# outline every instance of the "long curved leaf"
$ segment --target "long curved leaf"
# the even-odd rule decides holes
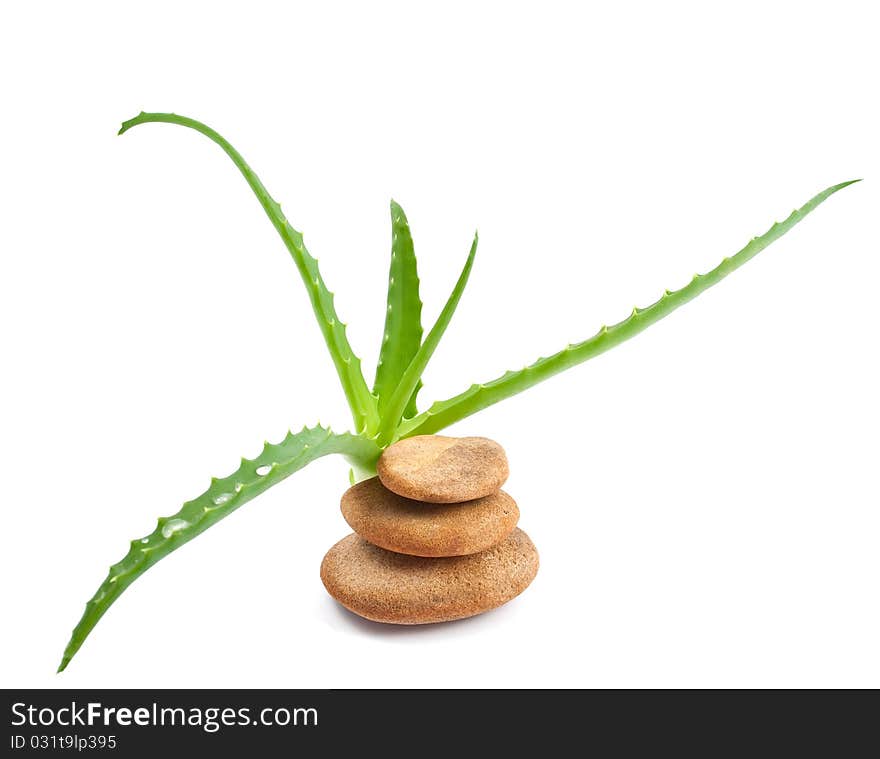
[[[405,410],[406,403],[413,389],[417,386],[424,371],[452,318],[469,278],[478,245],[479,235],[475,233],[468,257],[457,281],[445,305],[428,335],[404,373],[383,415],[378,439],[382,444],[390,442]]]
[[[373,391],[377,398],[380,419],[405,370],[420,347],[422,336],[421,314],[422,304],[419,295],[419,280],[413,242],[407,218],[399,204],[391,200],[392,243],[385,324]],[[408,400],[406,408],[407,416],[414,416],[416,412],[416,396],[420,387],[418,382]]]
[[[297,433],[290,433],[278,444],[266,443],[260,455],[252,460],[242,459],[239,468],[229,476],[221,479],[214,478],[206,491],[193,500],[186,502],[176,514],[159,519],[156,529],[147,536],[131,542],[129,551],[121,561],[111,566],[107,577],[87,605],[84,614],[74,629],[57,671],[62,671],[74,656],[98,621],[129,585],[160,560],[228,515],[245,503],[316,459],[332,453],[339,453],[368,465],[378,457],[379,450],[374,443],[363,437],[349,434],[334,434],[328,429],[317,426],[303,429]]]
[[[724,259],[719,266],[704,274],[696,274],[688,285],[674,292],[667,290],[657,302],[643,309],[635,308],[628,318],[610,327],[603,326],[596,335],[582,342],[574,344],[519,371],[509,371],[497,379],[484,384],[475,384],[455,397],[434,404],[425,412],[403,423],[398,430],[397,437],[404,437],[433,433],[504,399],[523,391],[556,374],[590,359],[631,338],[711,287],[787,232],[834,193],[859,180],[852,180],[828,188],[791,213],[784,221],[776,223],[762,236],[754,238],[734,256]]]
[[[216,131],[199,121],[174,114],[141,112],[138,116],[123,123],[118,134],[123,134],[131,128],[144,123],[170,123],[190,128],[204,135],[220,146],[241,172],[288,249],[300,273],[351,410],[357,431],[375,429],[378,425],[378,414],[375,401],[363,377],[360,360],[353,352],[346,336],[345,324],[340,321],[335,310],[332,293],[328,290],[320,274],[317,260],[310,255],[304,244],[302,234],[292,227],[282,212],[279,204],[272,198],[259,178],[236,149]]]

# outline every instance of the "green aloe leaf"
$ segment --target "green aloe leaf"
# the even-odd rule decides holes
[[[290,433],[278,444],[265,444],[261,453],[253,460],[242,459],[239,468],[229,476],[221,479],[214,478],[206,491],[193,500],[186,502],[176,514],[159,519],[156,529],[149,535],[131,542],[129,551],[121,561],[109,568],[109,574],[87,605],[84,614],[74,629],[59,666],[59,671],[64,669],[79,649],[95,625],[129,585],[160,560],[230,514],[245,503],[316,459],[334,453],[342,454],[366,467],[372,466],[380,453],[376,445],[362,436],[332,433],[329,429],[317,426],[303,429],[297,433]]]
[[[281,207],[270,195],[261,181],[237,150],[217,132],[199,121],[175,114],[142,112],[133,119],[123,122],[119,135],[135,126],[146,123],[170,123],[190,128],[206,136],[222,148],[243,175],[292,256],[307,290],[313,310],[326,343],[350,407],[357,431],[365,430],[374,431],[378,426],[378,413],[375,401],[363,377],[360,360],[353,352],[346,336],[345,324],[340,321],[335,311],[333,294],[327,288],[320,274],[317,260],[311,256],[304,244],[302,234],[292,227],[282,212]]]
[[[419,280],[413,242],[407,218],[399,204],[391,200],[392,243],[385,324],[373,391],[378,400],[379,413],[381,417],[405,370],[420,347],[422,336],[421,316],[422,304],[419,294]],[[410,394],[406,406],[406,416],[416,415],[416,396],[420,387],[418,382]]]
[[[603,326],[594,336],[582,342],[570,345],[558,352],[518,371],[509,371],[500,377],[484,384],[475,384],[455,397],[435,403],[425,412],[401,424],[396,436],[401,437],[433,433],[494,404],[529,388],[556,374],[586,361],[633,337],[717,283],[749,260],[796,225],[830,196],[858,180],[853,180],[832,186],[815,196],[799,209],[795,210],[782,222],[774,223],[764,235],[754,238],[734,256],[725,259],[715,268],[704,274],[696,274],[688,285],[676,291],[667,290],[659,300],[644,309],[635,308],[628,318],[610,327]]]
[[[666,291],[658,301],[610,327],[603,326],[596,335],[485,384],[475,384],[457,396],[434,404],[426,411],[418,415],[415,402],[423,374],[456,309],[469,278],[479,241],[476,234],[465,265],[438,319],[422,343],[420,287],[413,243],[406,217],[401,207],[392,201],[392,248],[385,327],[373,391],[366,384],[359,359],[353,352],[334,308],[333,297],[322,280],[316,260],[308,253],[300,233],[292,227],[255,173],[228,141],[207,125],[186,117],[163,113],[143,113],[121,125],[120,134],[139,124],[151,122],[171,123],[196,130],[220,146],[240,171],[283,240],[300,273],[351,410],[358,434],[336,434],[320,426],[289,433],[279,444],[266,444],[257,459],[243,460],[236,472],[222,479],[212,479],[210,487],[171,516],[160,518],[153,533],[132,542],[125,557],[111,568],[74,629],[58,670],[66,667],[100,619],[128,586],[157,562],[234,511],[243,504],[321,456],[341,453],[351,465],[349,476],[352,483],[374,475],[381,449],[399,438],[433,433],[628,340],[723,279],[789,230],[834,193],[854,182],[847,182],[830,187],[706,274],[695,275],[689,284],[677,291]]]
[[[385,410],[378,438],[383,445],[395,437],[395,432],[404,413],[406,401],[412,390],[417,384],[451,320],[463,293],[469,278],[478,246],[479,234],[475,233],[468,257],[457,281],[445,305],[431,330],[404,373],[399,384]]]

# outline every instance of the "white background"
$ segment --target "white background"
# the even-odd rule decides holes
[[[880,686],[877,307],[880,186],[877,17],[871,3],[679,3],[389,4],[53,3],[5,4],[0,17],[2,332],[2,686],[46,686]],[[636,340],[452,428],[500,440],[508,452],[522,525],[541,551],[542,567],[532,587],[507,607],[473,620],[421,629],[388,628],[361,622],[331,602],[317,576],[322,555],[348,531],[337,506],[348,474],[342,459],[321,459],[151,569],[106,615],[64,675],[53,674],[70,630],[109,566],[162,516],[294,426],[321,421],[345,430],[347,410],[295,268],[244,182],[218,148],[191,130],[151,124],[116,138],[117,125],[142,109],[185,113],[215,126],[243,152],[318,257],[371,380],[383,320],[392,195],[408,212],[420,260],[425,322],[431,325],[457,276],[477,226],[482,240],[468,292],[426,376],[423,405],[583,338],[712,266],[829,184],[863,176],[746,267]]]

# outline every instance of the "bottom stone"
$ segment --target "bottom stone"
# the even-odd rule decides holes
[[[354,534],[343,539],[328,551],[321,564],[321,578],[329,594],[350,611],[373,621],[400,624],[426,624],[466,618],[500,606],[521,593],[534,580],[539,564],[537,550],[525,532],[517,528],[501,543],[480,553],[463,556],[436,558],[417,557],[391,552],[373,545]]]

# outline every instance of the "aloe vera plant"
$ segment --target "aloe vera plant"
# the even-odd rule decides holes
[[[195,120],[174,114],[142,113],[121,125],[120,134],[142,123],[161,122],[192,128],[219,145],[243,175],[283,241],[299,271],[352,414],[355,432],[335,433],[321,426],[304,427],[275,444],[266,443],[256,459],[242,459],[237,471],[221,479],[213,478],[207,490],[169,517],[160,518],[153,533],[131,542],[128,553],[115,565],[89,602],[64,652],[58,671],[65,668],[101,617],[126,588],[154,564],[246,503],[319,457],[340,453],[351,463],[351,481],[374,474],[376,462],[382,450],[396,440],[410,436],[433,433],[604,352],[634,336],[711,287],[791,229],[834,193],[858,180],[840,183],[824,190],[707,273],[695,275],[687,285],[676,291],[666,290],[656,302],[644,308],[634,308],[628,318],[611,326],[602,326],[596,334],[517,371],[510,371],[492,381],[472,385],[461,393],[419,412],[416,403],[423,373],[453,315],[468,280],[478,243],[476,234],[461,273],[441,313],[427,335],[423,337],[416,257],[407,219],[400,205],[391,202],[392,240],[385,326],[374,383],[370,388],[363,375],[360,361],[348,342],[345,326],[336,313],[333,296],[323,281],[316,261],[308,252],[301,233],[292,227],[279,206],[238,151],[216,131]]]

